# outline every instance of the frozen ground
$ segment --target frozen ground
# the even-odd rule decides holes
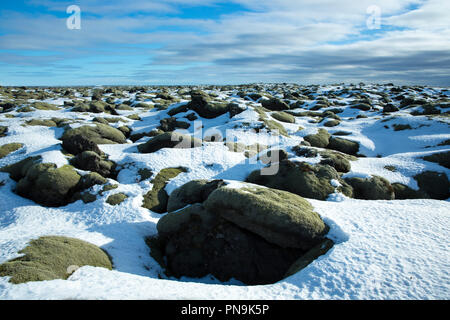
[[[147,168],[156,173],[165,168],[180,166],[188,167],[189,171],[174,178],[166,187],[169,194],[176,188],[193,179],[214,178],[242,181],[254,170],[265,166],[254,158],[248,160],[243,153],[230,152],[223,143],[210,142],[197,149],[165,149],[149,154],[138,154],[136,146],[150,138],[146,137],[133,143],[100,146],[105,153],[122,168],[117,178],[118,188],[107,192],[95,202],[85,204],[81,200],[60,208],[46,208],[13,193],[15,182],[5,173],[0,173],[0,179],[4,184],[0,189],[0,264],[18,256],[18,252],[31,240],[45,235],[61,235],[78,238],[100,246],[113,257],[114,271],[86,266],[79,269],[67,280],[32,282],[16,285],[9,283],[6,277],[0,278],[0,300],[7,299],[450,299],[450,256],[449,252],[450,216],[450,201],[446,200],[355,200],[336,193],[326,201],[308,199],[331,229],[328,236],[337,243],[326,255],[320,257],[300,272],[272,285],[246,286],[234,280],[222,283],[211,277],[199,279],[181,278],[167,278],[152,256],[144,238],[156,234],[156,225],[161,215],[141,207],[143,196],[152,186],[149,180],[136,182],[138,168]],[[401,110],[389,118],[380,112],[368,112],[347,108],[340,115],[342,122],[338,127],[328,128],[329,132],[346,131],[353,134],[344,138],[360,142],[360,153],[368,156],[351,162],[351,171],[343,176],[368,176],[376,174],[393,182],[400,182],[414,189],[419,188],[412,176],[427,170],[443,172],[449,177],[450,170],[437,164],[419,159],[430,154],[450,150],[448,145],[438,146],[442,141],[450,139],[449,117],[411,116],[412,109]],[[8,135],[0,138],[0,145],[15,142],[23,143],[25,147],[0,160],[0,167],[19,161],[29,156],[42,155],[45,162],[52,162],[60,166],[68,163],[68,159],[62,154],[59,139],[64,130],[59,128],[36,126],[21,126],[29,119],[58,117],[78,120],[73,126],[88,123],[99,114],[82,114],[63,108],[57,111],[8,112],[15,118],[8,118],[0,112],[0,125],[8,125]],[[189,127],[188,133],[200,136],[213,129],[223,132],[229,131],[238,141],[248,145],[257,142],[291,151],[292,147],[298,145],[306,134],[315,133],[324,123],[311,123],[307,117],[296,117],[296,124],[284,124],[291,137],[276,136],[264,131],[258,134],[246,129],[245,124],[257,122],[259,118],[253,108],[261,104],[238,97],[237,90],[218,93],[226,99],[247,106],[248,110],[230,119],[228,114],[210,120],[198,118],[195,132]],[[131,127],[134,133],[155,128],[172,107],[167,110],[141,110],[139,114],[142,120],[110,124],[116,127],[125,124]],[[104,202],[109,194],[124,192],[129,197],[117,207]],[[395,131],[382,126],[393,124],[410,124],[412,130]],[[336,87],[323,86],[314,95],[321,95]],[[342,94],[340,101],[346,103],[352,100],[347,94]],[[60,106],[65,99],[44,100]],[[122,118],[137,111],[119,111]],[[435,95],[438,89],[428,88],[424,91]],[[353,119],[362,113],[369,118]],[[396,171],[387,170],[385,166],[395,166]],[[175,116],[181,119],[187,113],[180,113]],[[382,89],[368,86],[367,91]],[[299,159],[315,163],[317,159]],[[305,109],[315,101],[309,100]],[[297,132],[299,125],[306,129]],[[149,91],[149,102],[153,94]],[[416,92],[416,98],[423,97]]]

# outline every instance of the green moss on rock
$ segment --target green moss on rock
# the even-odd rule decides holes
[[[329,134],[327,130],[320,128],[317,134],[308,135],[304,137],[304,140],[310,143],[311,146],[316,147],[322,148],[326,148],[329,144],[331,135]]]
[[[348,196],[352,196],[352,190],[350,186],[341,179],[337,171],[332,167],[328,165],[311,165],[307,163],[298,163],[284,160],[279,163],[279,169],[277,173],[273,175],[263,175],[260,170],[253,171],[247,178],[246,181],[276,189],[288,191],[294,193],[303,197],[321,200],[325,200],[330,194],[335,192],[335,188],[330,181],[335,180],[339,181],[341,186],[337,189]]]
[[[112,264],[110,259],[106,252],[94,245],[84,241],[72,238],[57,236],[44,236],[30,242],[28,246],[19,252],[24,255],[0,265],[0,276],[6,276],[11,277],[10,282],[16,284],[34,281],[41,281],[59,279],[67,279],[78,267],[87,266],[101,267],[112,270]]]
[[[124,200],[128,198],[128,196],[123,193],[118,193],[116,194],[111,195],[107,198],[106,202],[111,205],[118,205],[124,201]]]
[[[157,151],[163,148],[190,148],[199,147],[203,144],[201,140],[187,135],[176,132],[168,132],[161,134],[154,137],[145,143],[138,145],[138,151],[141,153],[152,153]]]
[[[164,189],[169,180],[174,178],[183,172],[187,171],[185,168],[180,167],[176,168],[170,168],[162,169],[156,176],[152,181],[153,185],[152,189],[144,195],[143,207],[155,212],[159,213],[163,213],[167,211],[167,206],[169,198],[167,193]]]
[[[395,197],[394,190],[392,186],[389,181],[384,178],[377,176],[373,176],[370,178],[362,178],[356,177],[344,179],[349,184],[353,187],[353,193],[354,197],[358,199],[371,200],[393,200]]]
[[[292,115],[282,111],[278,111],[280,112],[275,112],[271,114],[272,117],[277,120],[282,122],[289,123],[295,123],[295,117]]]
[[[8,144],[7,144],[0,146],[0,159],[1,159],[14,152],[20,149],[24,146],[22,143],[10,143]]]

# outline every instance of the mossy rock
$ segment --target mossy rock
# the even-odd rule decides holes
[[[157,151],[163,148],[192,148],[199,147],[203,144],[201,140],[187,135],[176,132],[167,132],[156,136],[145,143],[138,145],[138,151],[141,153],[152,153]]]
[[[115,107],[116,110],[127,111],[131,111],[135,109],[125,104],[121,104]]]
[[[362,178],[358,177],[348,178],[344,180],[353,187],[353,194],[354,198],[358,199],[369,200],[395,200],[395,195],[394,190],[392,186],[389,181],[384,178],[377,176],[373,176],[370,178]]]
[[[23,283],[33,281],[41,281],[59,279],[66,279],[78,268],[87,265],[97,267],[101,267],[112,270],[112,263],[107,253],[98,247],[87,242],[77,239],[59,236],[44,236],[30,242],[29,246],[18,252],[24,255],[0,265],[0,276],[4,277],[6,276],[11,277],[9,281],[15,284]]]
[[[233,278],[250,285],[274,283],[282,279],[293,264],[303,255],[316,245],[322,243],[328,228],[307,200],[288,192],[266,188],[244,183],[242,188],[229,188],[223,184],[207,195],[203,204],[197,203],[166,215],[159,220],[157,225],[158,237],[150,240],[152,255],[165,269],[168,276],[202,277],[211,274],[221,281],[226,281]],[[212,181],[203,181],[193,188],[197,191]]]
[[[281,100],[276,98],[269,98],[271,99],[266,99],[260,100],[261,105],[265,108],[272,111],[280,111],[289,110],[290,108],[288,104]]]
[[[258,235],[241,228],[234,224],[208,211],[200,204],[195,204],[176,213],[169,213],[159,220],[157,227],[159,232],[159,236],[148,241],[151,249],[151,254],[165,269],[167,276],[180,277],[184,276],[193,277],[203,277],[211,274],[221,281],[227,281],[233,278],[249,285],[266,284],[273,283],[281,279],[288,268],[304,251],[300,249],[283,248],[268,242]]]
[[[4,126],[0,126],[0,137],[5,137],[8,130],[8,127]]]
[[[57,127],[57,123],[52,120],[51,120],[31,119],[33,120],[26,121],[26,125],[31,126],[40,126],[53,127]]]
[[[90,188],[95,185],[102,185],[107,183],[107,179],[95,172],[91,172],[87,174],[81,177],[81,178],[78,185],[78,189],[83,190]]]
[[[18,111],[16,112],[25,113],[36,111],[34,109],[29,106],[25,106],[16,110]]]
[[[121,204],[124,200],[128,198],[128,196],[123,193],[118,193],[109,196],[106,201],[107,203],[113,206]]]
[[[98,148],[97,144],[122,144],[126,142],[126,139],[123,133],[118,129],[102,124],[97,124],[94,126],[88,126],[88,125],[70,129],[66,131],[61,138],[63,142],[63,148],[67,151],[73,154],[77,154],[84,151],[93,151],[100,154],[101,152]]]
[[[450,169],[450,151],[446,151],[448,152],[436,153],[435,153],[431,155],[423,157],[424,160],[431,162],[437,163],[442,166],[448,169]]]
[[[199,116],[204,118],[209,119],[215,118],[228,112],[229,110],[229,104],[224,102],[216,102],[212,100],[211,96],[204,92],[200,90],[194,90],[190,93],[191,95],[191,102],[188,103],[187,108],[196,112]]]
[[[263,120],[264,124],[264,127],[270,132],[275,132],[284,136],[289,137],[289,135],[283,125],[273,120],[265,119]]]
[[[289,123],[295,123],[295,117],[290,114],[286,113],[287,112],[279,111],[281,112],[276,112],[271,114],[272,117],[277,120],[282,122]]]
[[[395,198],[396,200],[415,199],[427,199],[430,197],[424,192],[419,190],[415,190],[407,186],[400,183],[393,183],[392,186],[394,190]]]
[[[225,184],[223,180],[193,180],[174,190],[171,194],[168,201],[167,207],[167,211],[170,212],[175,211],[184,207],[190,204],[199,203],[204,202],[213,191]]]
[[[350,186],[341,179],[337,171],[332,167],[328,165],[312,165],[305,163],[297,163],[286,160],[282,160],[279,165],[279,169],[277,173],[273,175],[263,175],[261,170],[255,170],[247,177],[246,181],[276,189],[288,191],[296,194],[300,196],[313,199],[324,200],[331,194],[335,192],[335,187],[331,184],[330,180],[337,180],[341,185],[337,190],[348,196],[352,196],[352,190]]]
[[[0,146],[0,159],[1,159],[14,152],[20,149],[25,145],[21,143],[10,143],[8,144],[7,144]]]
[[[118,188],[118,184],[107,184],[105,185],[104,185],[102,189],[99,193],[101,195],[103,195],[103,193],[113,190],[114,190]]]
[[[335,137],[331,137],[328,144],[327,148],[339,151],[349,155],[353,155],[356,156],[359,150],[359,143],[357,142],[341,138]]]
[[[127,118],[133,120],[137,121],[141,121],[142,120],[138,114],[134,114],[126,116]]]
[[[269,242],[284,247],[308,249],[319,241],[328,231],[327,227],[308,201],[297,195],[284,191],[261,187],[254,185],[248,185],[241,189],[235,188],[220,187],[212,192],[204,203],[205,208],[210,212],[218,215],[242,228],[259,235]]]
[[[60,108],[52,104],[43,102],[33,102],[31,106],[36,109],[41,110],[55,111],[60,110]]]
[[[395,124],[393,125],[394,131],[396,131],[411,130],[412,128],[409,124],[403,125],[405,124]]]
[[[112,161],[105,160],[101,156],[96,153],[92,151],[85,151],[80,153],[70,161],[71,164],[80,169],[85,170],[92,171],[98,173],[104,177],[112,177],[114,176],[116,164]]]
[[[338,120],[333,120],[335,119],[328,121],[324,123],[324,126],[327,127],[334,127],[339,125],[340,123],[340,121]]]
[[[320,151],[319,153],[322,158],[320,164],[327,165],[329,165],[336,169],[336,171],[345,173],[350,171],[351,167],[350,161],[354,161],[358,159],[357,158],[353,156],[337,152],[330,151],[326,150],[328,151]]]
[[[188,129],[190,126],[190,124],[186,122],[177,120],[176,118],[172,117],[168,118],[167,118],[160,120],[160,124],[159,129],[165,132],[171,132],[179,128],[184,129]]]
[[[75,192],[81,177],[74,169],[72,166],[66,165],[57,169],[56,164],[47,163],[33,164],[26,172],[26,176],[17,182],[16,190],[17,194],[30,199],[43,206],[56,207],[62,206],[68,204],[71,200],[71,195]]]
[[[448,199],[450,196],[450,183],[446,174],[438,172],[430,171],[425,171],[413,177],[418,183],[420,190],[428,194],[431,199],[444,200]]]
[[[9,173],[11,179],[15,180],[13,181],[18,181],[26,176],[28,169],[42,160],[41,156],[36,156],[34,157],[29,157],[18,162],[4,167],[0,168],[0,171],[3,172]]]
[[[321,148],[325,148],[329,145],[331,135],[329,134],[327,130],[320,128],[317,134],[313,134],[305,136],[304,139],[305,141],[309,142],[311,146]]]
[[[363,111],[367,111],[371,110],[372,106],[368,104],[364,103],[360,103],[350,106],[350,108],[357,109]]]
[[[187,168],[179,167],[177,168],[170,168],[162,169],[156,176],[152,181],[153,185],[152,189],[144,195],[144,199],[142,207],[146,208],[152,211],[159,213],[163,213],[167,211],[167,206],[169,198],[167,193],[164,189],[167,184],[169,180],[174,178],[183,172],[187,172]]]

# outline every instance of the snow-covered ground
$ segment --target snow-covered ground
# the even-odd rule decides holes
[[[450,204],[449,200],[355,200],[336,193],[326,201],[308,199],[331,229],[328,236],[336,242],[334,247],[298,273],[271,285],[246,286],[234,279],[224,284],[210,276],[201,279],[181,278],[167,278],[159,265],[151,256],[144,238],[157,234],[156,225],[161,215],[141,207],[144,195],[153,185],[148,181],[136,182],[138,169],[147,168],[156,173],[165,168],[183,166],[190,169],[170,181],[165,190],[170,193],[176,188],[193,179],[222,179],[242,181],[254,170],[265,166],[254,158],[248,159],[241,153],[230,152],[222,142],[209,142],[196,149],[164,149],[148,154],[138,154],[136,146],[150,138],[145,137],[135,143],[99,146],[105,153],[122,168],[115,183],[119,184],[117,189],[106,192],[94,202],[85,204],[81,200],[60,208],[46,208],[15,194],[13,190],[16,183],[5,173],[0,173],[0,181],[5,183],[0,188],[0,264],[18,256],[18,252],[31,240],[46,235],[62,235],[81,239],[102,247],[112,256],[114,271],[86,266],[79,269],[67,280],[58,280],[11,284],[6,277],[0,278],[0,300],[5,299],[450,299]],[[450,138],[449,118],[430,119],[425,116],[412,116],[406,109],[395,113],[396,119],[383,122],[381,112],[365,112],[347,108],[340,116],[343,121],[338,127],[327,128],[330,132],[347,131],[353,135],[344,137],[361,143],[360,153],[368,156],[351,162],[351,171],[344,176],[363,176],[378,175],[387,179],[392,183],[399,182],[417,190],[417,183],[412,177],[418,173],[428,170],[443,172],[450,177],[450,170],[419,158],[434,153],[450,150],[449,146],[437,146],[441,142]],[[26,119],[37,118],[47,119],[54,117],[82,120],[84,124],[100,114],[81,115],[65,108],[59,111],[10,112],[16,118],[7,118],[0,112],[0,125],[8,125],[8,136],[0,138],[0,145],[15,142],[23,143],[25,147],[0,160],[0,167],[11,164],[30,156],[42,155],[45,162],[52,162],[60,166],[68,163],[68,159],[60,152],[60,139],[64,129],[22,125]],[[217,130],[247,145],[257,142],[289,151],[301,142],[306,134],[315,133],[324,123],[311,123],[308,118],[296,117],[296,124],[284,124],[291,137],[274,136],[264,130],[257,134],[245,129],[245,123],[253,123],[259,119],[252,106],[261,106],[256,102],[250,102],[236,96],[234,92],[220,92],[220,96],[247,106],[247,110],[230,120],[228,114],[210,120],[198,118],[195,133],[191,128],[186,131],[200,137]],[[157,126],[160,120],[167,117],[167,110],[140,112],[141,121],[118,122],[110,125],[117,127],[126,123],[134,132],[149,131]],[[117,207],[104,202],[109,194],[124,192],[129,197]],[[411,125],[412,130],[395,131],[382,127],[391,123]],[[320,95],[336,87],[326,86],[317,91]],[[46,102],[62,105],[63,99],[50,100]],[[122,118],[137,111],[120,111]],[[367,114],[368,118],[353,119],[357,114]],[[342,102],[351,101],[347,94],[342,94]],[[387,170],[385,166],[395,166],[395,171]],[[190,112],[175,115],[179,119]],[[314,163],[317,159],[302,159]],[[299,125],[306,129],[297,132]]]

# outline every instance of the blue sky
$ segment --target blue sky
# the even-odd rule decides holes
[[[257,82],[293,82],[307,84],[365,82],[392,82],[400,84],[424,84],[450,86],[450,0],[362,0],[358,1],[300,0],[112,0],[108,1],[92,0],[67,1],[47,0],[29,0],[25,1],[2,1],[0,8],[0,85],[41,85],[200,84],[233,84]],[[67,29],[66,22],[70,15],[65,11],[69,5],[77,5],[81,11],[81,30]]]

